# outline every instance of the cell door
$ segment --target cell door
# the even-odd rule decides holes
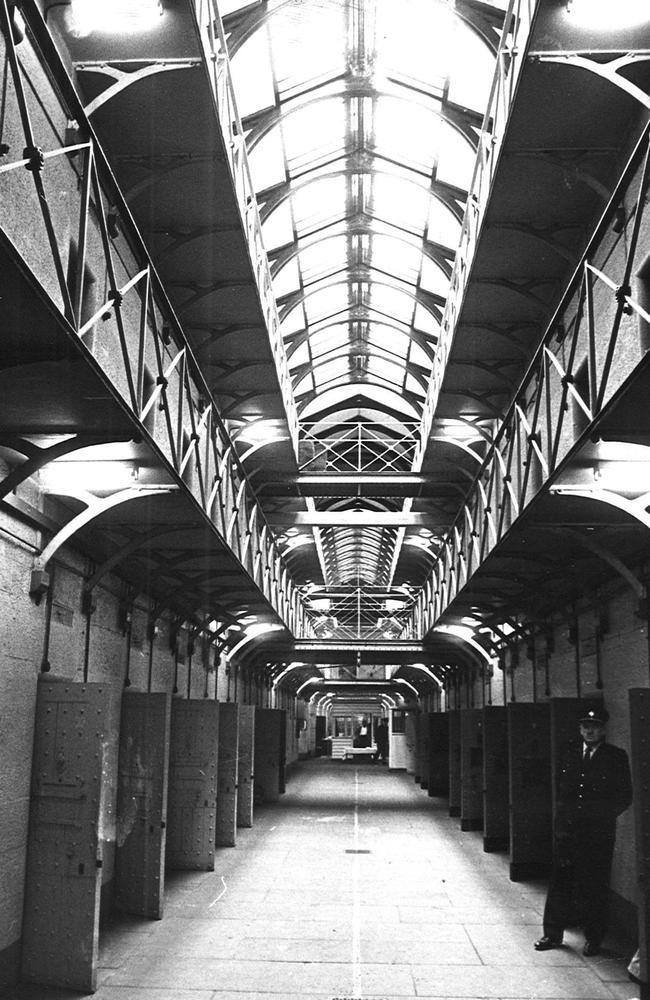
[[[550,868],[552,852],[551,757],[549,703],[512,703],[507,706],[510,772],[509,796],[510,800],[510,878],[514,881],[529,877],[544,876]]]
[[[507,850],[509,845],[509,773],[507,711],[505,706],[486,706],[483,710],[484,765],[483,770],[483,806],[484,810],[483,833],[483,847],[486,852],[503,850]]]
[[[448,712],[449,721],[449,816],[460,816],[461,808],[461,753],[460,730],[460,711],[455,709]]]
[[[120,911],[157,919],[161,919],[163,909],[165,838],[171,705],[169,694],[125,691],[122,701],[118,779],[115,892],[115,905]]]
[[[219,755],[217,785],[217,802],[216,845],[221,846],[235,846],[236,840],[238,765],[239,745],[239,705],[235,703],[219,703]]]
[[[416,780],[418,780],[421,788],[427,790],[429,785],[429,767],[430,763],[429,756],[429,713],[418,713],[417,720],[418,762]]]
[[[255,720],[255,706],[249,705],[239,705],[239,757],[237,803],[237,826],[244,828],[250,828],[253,824],[254,752]]]
[[[281,710],[256,708],[255,717],[255,748],[254,752],[255,802],[277,801],[284,790],[284,778],[285,712]]]
[[[449,777],[450,773],[449,756],[449,714],[445,712],[429,713],[429,783],[428,792],[429,796],[447,796],[449,792]]]
[[[461,829],[465,831],[482,829],[483,825],[483,725],[482,708],[460,710],[461,805]]]
[[[22,953],[22,977],[25,981],[88,992],[95,991],[97,959],[102,856],[99,838],[103,775],[103,753],[109,689],[101,684],[78,684],[41,674],[38,680],[26,873]]]
[[[219,711],[215,701],[174,699],[171,705],[171,726],[166,848],[166,868],[208,870],[214,869],[217,793],[217,778]]]

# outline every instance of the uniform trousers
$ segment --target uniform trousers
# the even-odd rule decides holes
[[[571,857],[559,857],[555,862],[546,900],[543,921],[544,934],[554,940],[561,942],[565,928],[582,924],[587,940],[599,946],[602,941],[607,927],[610,891],[610,875],[615,839],[611,836],[584,831],[575,837]]]

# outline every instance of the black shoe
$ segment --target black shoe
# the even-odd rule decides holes
[[[583,948],[583,955],[587,957],[592,957],[598,955],[600,952],[600,945],[596,942],[587,940]]]
[[[548,936],[544,936],[533,943],[536,951],[542,951],[554,949],[563,945],[561,940],[554,939]]]

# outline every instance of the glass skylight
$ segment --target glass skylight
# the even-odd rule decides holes
[[[400,418],[417,432],[435,352],[484,112],[493,74],[497,36],[480,10],[507,7],[503,0],[320,0],[224,0],[220,4],[263,229],[300,421],[361,418],[363,412],[388,423]],[[328,579],[358,583],[357,576],[388,584],[396,531],[329,527],[319,532]]]

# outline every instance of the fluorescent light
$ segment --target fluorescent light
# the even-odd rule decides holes
[[[78,36],[85,36],[95,32],[118,34],[126,34],[150,30],[158,25],[163,12],[160,0],[72,0],[71,6],[72,20],[72,29]]]
[[[642,24],[650,20],[648,13],[648,0],[619,0],[615,3],[610,0],[567,0],[567,12],[575,23],[587,28],[602,29],[620,29]]]

